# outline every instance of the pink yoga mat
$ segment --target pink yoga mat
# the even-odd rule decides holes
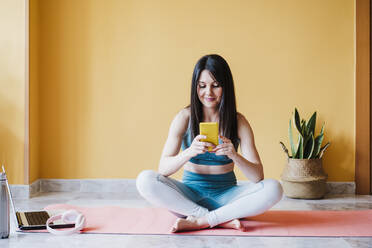
[[[176,219],[176,217],[165,209],[155,208],[124,208],[111,206],[103,207],[82,207],[67,205],[51,205],[45,209],[75,209],[83,213],[87,219],[87,227],[83,233],[127,234],[147,234],[196,235],[229,235],[252,236],[372,236],[372,210],[332,211],[292,211],[274,210],[268,211],[260,215],[243,220],[243,224],[249,228],[247,232],[230,229],[215,228],[189,232],[178,233],[174,234],[170,232],[172,226]]]

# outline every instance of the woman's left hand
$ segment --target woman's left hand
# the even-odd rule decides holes
[[[235,157],[236,157],[237,153],[234,146],[231,141],[231,140],[221,135],[219,135],[223,142],[224,143],[220,144],[213,149],[212,152],[215,152],[216,155],[225,155],[232,159]]]

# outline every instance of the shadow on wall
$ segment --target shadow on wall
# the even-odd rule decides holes
[[[325,172],[329,175],[328,181],[354,181],[354,174],[355,170],[350,165],[355,163],[355,157],[352,146],[353,142],[347,139],[345,135],[334,135],[330,132],[329,136],[332,137],[331,144],[327,150],[324,154],[323,159],[323,164]],[[347,179],[344,175],[348,175]]]
[[[8,100],[6,95],[2,94],[0,96],[0,114],[2,115],[0,119],[0,163],[3,164],[7,172],[8,178],[10,184],[24,184],[24,116],[24,112],[9,100]]]
[[[321,125],[325,122],[324,132],[325,136],[322,145],[323,147],[328,141],[331,143],[325,152],[323,156],[323,164],[324,170],[328,175],[328,181],[354,181],[354,169],[350,164],[355,164],[355,160],[354,147],[353,148],[354,141],[349,138],[345,135],[341,133],[335,133],[331,128],[327,127],[327,122],[324,121],[324,119],[319,119],[318,124],[319,131],[316,131],[317,135],[320,131]]]

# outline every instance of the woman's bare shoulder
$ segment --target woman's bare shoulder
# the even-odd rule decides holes
[[[253,136],[253,132],[249,122],[248,121],[244,115],[240,113],[237,113],[237,124],[238,138],[240,139],[248,137],[252,137]]]
[[[183,121],[183,122],[187,122],[188,123],[190,116],[190,109],[191,108],[187,107],[182,109],[177,113],[177,117]]]
[[[239,112],[237,112],[237,119],[238,127],[244,125],[242,126],[246,126],[248,125],[249,127],[249,123],[245,116]]]
[[[171,130],[173,130],[173,133],[177,135],[182,135],[186,132],[188,125],[190,116],[190,112],[189,108],[184,108],[179,111],[174,118],[171,126]]]

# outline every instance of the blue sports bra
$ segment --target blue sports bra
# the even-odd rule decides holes
[[[233,162],[234,161],[227,157],[229,156],[221,155],[215,155],[215,153],[206,152],[203,154],[199,154],[196,156],[191,158],[189,161],[196,164],[209,165],[213,166],[216,165],[223,165],[228,164]],[[187,130],[184,135],[182,141],[182,150],[186,150],[190,146],[192,142],[191,137],[190,125],[189,125]],[[237,150],[239,145],[239,141],[238,141],[234,143],[235,150],[236,149]],[[223,143],[221,139],[219,137],[219,144]]]

